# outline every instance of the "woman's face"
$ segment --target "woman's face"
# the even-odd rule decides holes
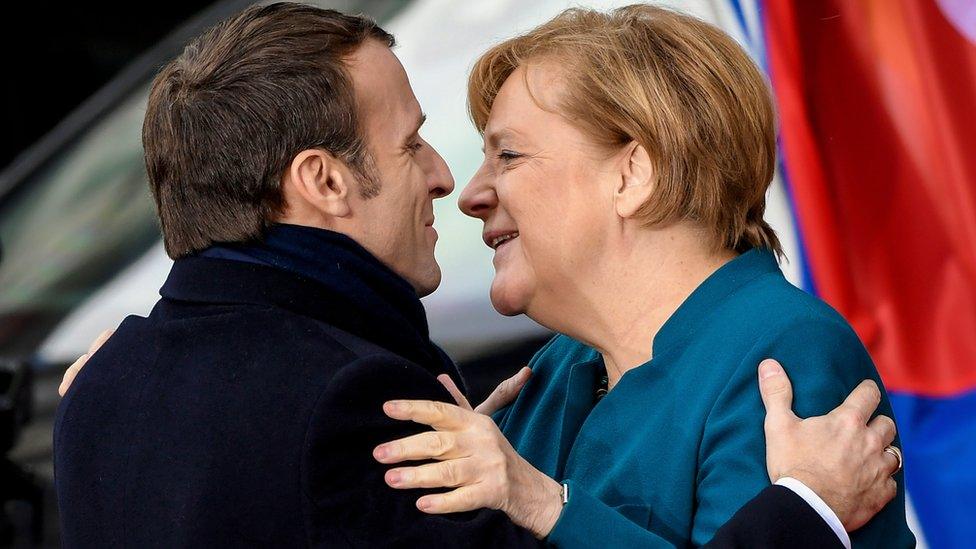
[[[613,183],[615,159],[554,111],[562,86],[558,73],[543,64],[515,70],[497,94],[484,133],[484,162],[462,193],[459,204],[463,212],[484,222],[483,236],[486,244],[495,250],[493,262],[496,271],[491,290],[491,302],[499,312],[506,315],[526,313],[546,325],[547,313],[558,311],[560,301],[585,294],[587,285],[600,283],[595,276],[606,237],[616,218],[613,207]]]

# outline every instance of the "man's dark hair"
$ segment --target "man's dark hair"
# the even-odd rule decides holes
[[[368,18],[292,3],[253,7],[216,26],[191,42],[181,55],[164,67],[153,82],[143,127],[143,142],[149,183],[156,202],[167,254],[174,259],[196,253],[218,242],[243,242],[255,239],[283,213],[284,203],[280,180],[294,156],[304,149],[321,148],[342,160],[360,175],[362,196],[375,196],[378,184],[369,174],[369,156],[357,117],[356,100],[345,61],[365,40],[376,39],[392,47],[395,39]]]

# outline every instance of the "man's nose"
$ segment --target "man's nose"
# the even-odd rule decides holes
[[[484,165],[475,174],[463,190],[459,200],[459,207],[463,213],[469,216],[484,219],[490,211],[497,206],[497,195],[494,190],[486,173]]]
[[[455,189],[455,181],[448,166],[442,157],[431,147],[432,155],[432,164],[429,176],[429,183],[430,194],[436,199],[447,196]]]

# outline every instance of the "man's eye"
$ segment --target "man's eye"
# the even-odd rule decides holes
[[[416,153],[423,145],[423,143],[418,141],[411,144],[407,147],[411,154]]]
[[[503,150],[498,153],[497,157],[505,162],[509,162],[523,156],[522,154],[509,150]]]

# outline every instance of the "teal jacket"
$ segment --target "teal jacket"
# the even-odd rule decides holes
[[[765,465],[764,408],[758,390],[756,367],[763,358],[773,357],[783,364],[794,386],[794,410],[802,417],[825,414],[835,407],[866,377],[881,383],[870,357],[849,324],[829,306],[789,284],[770,253],[754,249],[725,264],[696,289],[654,336],[652,360],[626,373],[608,395],[597,403],[594,395],[604,368],[600,354],[568,336],[556,336],[531,360],[534,375],[513,404],[496,415],[500,427],[517,451],[543,472],[570,486],[569,500],[548,539],[559,547],[679,547],[705,544],[733,513],[770,483]],[[897,548],[914,546],[915,540],[906,523],[903,473],[897,474],[898,496],[864,527],[852,534],[853,546]],[[886,396],[878,411],[894,417]]]

